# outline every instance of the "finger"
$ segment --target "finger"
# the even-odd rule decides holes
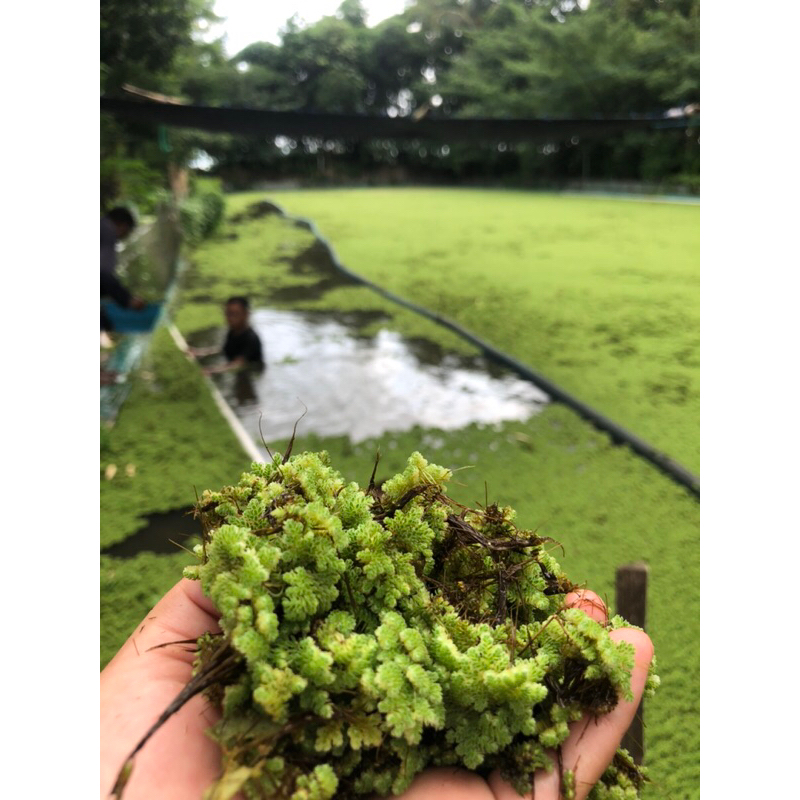
[[[576,780],[576,800],[584,800],[610,763],[633,719],[642,696],[654,650],[651,640],[644,632],[632,629],[621,629],[611,632],[610,637],[615,641],[627,641],[635,647],[635,663],[631,680],[631,689],[635,698],[630,702],[621,698],[616,707],[608,714],[576,723],[562,750],[562,757],[565,769],[574,770]]]
[[[450,800],[494,800],[492,793],[485,781],[474,773],[462,769],[451,767],[440,767],[426,770],[415,777],[409,789],[395,799],[398,800]]]
[[[203,593],[199,583],[183,578],[162,598],[134,631],[108,666],[154,654],[173,657],[182,662],[191,663],[193,659],[190,644],[159,647],[168,643],[196,639],[205,632],[219,633],[218,615],[211,602]]]
[[[200,581],[196,580],[192,580],[184,578],[177,585],[182,587],[189,600],[211,616],[218,620],[220,615],[210,598],[203,593]]]
[[[599,596],[594,591],[581,589],[567,594],[565,598],[565,606],[579,608],[585,612],[586,614],[602,624],[606,624],[608,620],[607,610],[605,604]]]
[[[199,584],[184,579],[171,589],[152,610],[101,674],[101,728],[103,735],[101,754],[101,776],[103,791],[107,793],[115,781],[117,773],[134,747],[154,724],[191,678],[194,655],[190,644],[150,649],[154,646],[185,639],[193,641],[206,631],[219,632],[218,618],[209,600],[203,596]],[[219,747],[203,732],[220,717],[205,698],[199,696],[192,699],[155,732],[145,748],[136,756],[136,764],[125,792],[126,800],[145,800],[156,797],[168,797],[178,800],[199,798],[219,772]]]
[[[562,747],[561,762],[564,770],[570,769],[575,773],[576,785],[575,800],[584,800],[612,760],[617,749],[634,716],[643,692],[653,654],[653,646],[648,636],[643,632],[631,629],[620,629],[609,633],[613,641],[627,641],[635,647],[636,651],[631,683],[634,700],[629,702],[621,699],[613,711],[606,715],[594,718],[587,717],[570,726],[570,736]],[[542,770],[536,772],[533,792],[523,795],[524,800],[560,800],[561,779],[557,765],[549,772]],[[498,772],[494,772],[488,779],[496,800],[520,800],[520,796],[512,786],[503,780]],[[551,754],[555,763],[555,755]]]

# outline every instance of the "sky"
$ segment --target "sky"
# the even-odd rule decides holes
[[[214,7],[216,15],[227,18],[212,30],[215,37],[224,33],[226,37],[225,50],[230,58],[255,41],[279,42],[278,32],[288,19],[296,13],[309,24],[325,16],[332,15],[340,5],[342,0],[288,0],[284,3],[267,0],[216,0]],[[374,25],[387,18],[403,11],[407,0],[361,0],[368,13],[367,25]]]

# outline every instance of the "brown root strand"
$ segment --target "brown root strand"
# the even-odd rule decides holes
[[[240,671],[243,661],[227,641],[212,656],[209,660],[167,707],[130,753],[117,776],[112,794],[117,800],[121,800],[124,788],[128,781],[133,767],[133,759],[155,733],[192,698],[215,684],[222,684],[234,678]]]
[[[305,416],[309,412],[306,405],[300,401],[304,408],[305,409],[302,415],[298,418],[294,424],[293,431],[285,452],[282,459],[282,464],[286,464],[291,456],[296,437],[297,425]]]

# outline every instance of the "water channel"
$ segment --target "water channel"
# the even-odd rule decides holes
[[[550,399],[539,388],[479,356],[462,356],[446,352],[428,340],[409,339],[382,327],[373,336],[359,335],[359,316],[333,313],[258,309],[251,314],[251,325],[261,338],[267,365],[263,371],[214,375],[214,380],[255,442],[273,442],[290,437],[294,424],[307,407],[301,430],[323,436],[348,436],[354,444],[390,433],[408,431],[415,427],[453,431],[474,423],[488,424],[524,420],[542,410]],[[214,328],[188,338],[191,345],[199,347],[222,343],[225,331]]]

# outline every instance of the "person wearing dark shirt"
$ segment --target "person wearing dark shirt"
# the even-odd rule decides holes
[[[229,328],[222,350],[227,362],[227,364],[204,368],[204,373],[210,374],[235,370],[239,370],[245,367],[263,368],[264,361],[261,341],[257,333],[250,327],[249,314],[249,300],[245,297],[236,296],[229,299],[225,306],[225,316]],[[211,355],[219,352],[219,348],[193,349],[189,350],[194,357],[201,357]]]
[[[116,244],[128,237],[135,227],[135,219],[129,210],[123,207],[117,207],[108,212],[101,220],[100,227],[100,298],[112,298],[119,306],[138,310],[144,308],[144,300],[133,295],[120,281],[116,274]],[[113,327],[109,318],[101,306],[101,330],[110,331]]]
[[[246,364],[263,365],[263,360],[261,342],[258,336],[253,329],[249,327],[243,331],[236,333],[233,329],[229,329],[223,348],[223,352],[228,362],[234,362],[238,359],[243,359]]]

